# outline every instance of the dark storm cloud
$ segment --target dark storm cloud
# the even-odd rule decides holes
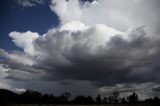
[[[36,67],[40,67],[44,70],[48,71],[50,79],[59,80],[85,80],[93,82],[94,85],[102,86],[109,85],[128,83],[136,83],[155,82],[159,81],[159,77],[160,73],[158,72],[159,68],[160,68],[158,64],[159,58],[160,42],[159,44],[160,38],[151,38],[147,37],[143,27],[138,28],[129,33],[129,39],[125,39],[120,35],[116,35],[110,38],[110,39],[107,43],[106,41],[104,46],[96,46],[95,53],[92,53],[92,45],[86,44],[93,41],[79,42],[76,37],[82,36],[83,34],[79,32],[70,34],[75,42],[71,47],[68,47],[69,44],[66,43],[67,38],[61,36],[69,33],[67,32],[59,32],[57,37],[57,33],[45,35],[45,40],[37,39],[35,42],[36,47],[41,51],[41,50],[45,52],[47,57],[43,60],[39,62],[42,62]],[[55,44],[52,44],[53,39],[55,40]],[[94,39],[94,37],[96,36],[92,35]],[[60,47],[65,46],[62,48]],[[89,31],[91,30],[86,30]],[[84,39],[86,38],[81,38]]]
[[[6,54],[4,50],[2,55],[6,55],[9,59],[9,61],[5,61],[2,63],[7,65],[12,71],[8,71],[9,75],[6,77],[10,79],[21,80],[39,79],[50,80],[63,80],[61,81],[70,80],[84,80],[92,82],[93,85],[100,86],[111,85],[127,83],[137,83],[155,82],[159,82],[160,73],[158,71],[160,67],[157,63],[160,61],[159,57],[160,47],[160,38],[151,38],[146,36],[146,32],[144,31],[144,27],[140,27],[131,31],[126,35],[120,34],[114,35],[109,38],[105,38],[104,42],[99,33],[108,35],[104,32],[101,33],[101,29],[104,27],[97,26],[92,28],[87,29],[76,32],[69,32],[69,30],[60,31],[54,32],[53,30],[49,31],[45,36],[38,37],[34,42],[33,45],[34,50],[32,51],[33,53],[38,52],[37,56],[30,56],[22,54],[17,52],[12,54],[7,53]],[[21,59],[25,59],[26,63],[20,63],[13,60],[18,60],[18,56],[24,57]],[[28,60],[32,62],[27,64]],[[123,37],[128,35],[128,38]],[[17,58],[12,58],[15,56]],[[34,63],[32,66],[31,63]],[[100,39],[100,41],[97,40]]]
[[[39,80],[39,76],[43,77],[42,76],[42,74],[46,74],[41,70],[39,70],[29,66],[24,66],[26,65],[14,63],[9,60],[7,61],[0,62],[0,64],[3,64],[3,68],[7,70],[5,73],[8,75],[4,78],[9,79],[15,80],[19,81],[17,80],[22,80],[26,81],[36,79],[34,80]]]
[[[156,92],[160,92],[160,87],[154,87],[156,88],[152,88],[152,91]]]

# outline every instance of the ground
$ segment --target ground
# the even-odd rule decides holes
[[[98,105],[62,105],[48,104],[12,104],[8,105],[4,105],[7,106],[153,106],[155,105],[147,104],[112,104]]]

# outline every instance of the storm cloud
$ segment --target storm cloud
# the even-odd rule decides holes
[[[136,91],[145,92],[151,92],[146,90],[149,85],[156,86],[159,84],[160,80],[159,64],[160,60],[160,37],[156,35],[159,33],[157,29],[151,29],[159,26],[152,24],[152,18],[149,22],[145,23],[148,20],[144,20],[143,23],[139,24],[135,17],[135,7],[139,5],[141,7],[143,0],[134,0],[128,1],[124,4],[117,2],[114,3],[109,0],[102,0],[90,2],[82,2],[74,0],[65,1],[61,0],[52,0],[50,6],[51,10],[58,14],[61,23],[59,27],[50,29],[45,34],[41,35],[36,32],[26,31],[28,32],[20,32],[14,31],[9,34],[16,46],[21,47],[23,51],[16,51],[9,52],[3,49],[0,49],[0,56],[4,58],[0,63],[1,73],[0,77],[4,79],[24,81],[29,81],[33,80],[42,83],[39,81],[54,82],[59,83],[63,86],[69,86],[74,89],[74,85],[82,88],[93,89],[91,93],[100,91],[101,92],[108,92],[117,89],[121,92],[125,92],[126,93]],[[126,8],[131,8],[126,5],[131,3],[135,3],[136,6],[130,10],[123,10]],[[150,90],[155,91],[159,90],[159,88],[150,88]],[[130,18],[134,14],[134,19]],[[154,15],[155,19],[157,19],[157,15]],[[158,2],[156,0],[152,3]]]

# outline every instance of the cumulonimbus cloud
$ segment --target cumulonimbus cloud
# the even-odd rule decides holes
[[[159,65],[160,43],[160,38],[156,36],[148,36],[147,32],[144,26],[135,28],[130,28],[126,31],[119,30],[107,25],[110,19],[105,19],[106,15],[101,19],[96,19],[97,15],[98,14],[94,15],[92,9],[97,11],[100,10],[100,16],[113,10],[106,10],[103,6],[103,0],[99,2],[95,1],[90,3],[91,2],[85,2],[83,5],[80,1],[74,0],[65,1],[61,0],[52,0],[50,7],[52,11],[56,12],[59,17],[61,21],[61,25],[57,28],[53,28],[51,29],[43,35],[39,35],[38,33],[29,31],[25,32],[18,32],[14,31],[9,34],[16,46],[17,46],[23,49],[23,51],[18,51],[8,52],[0,48],[0,56],[5,58],[0,64],[4,64],[0,67],[6,70],[3,78],[18,80],[29,80],[36,79],[40,80],[63,81],[87,81],[96,86],[101,87],[110,86],[114,86],[118,84],[128,84],[159,83],[160,72],[158,70],[160,69]],[[124,12],[121,12],[115,9],[115,13],[119,13],[118,15],[122,21],[117,24],[122,24],[123,28],[130,26],[131,22],[129,17],[123,16]],[[107,16],[111,17],[115,16],[114,13]],[[137,0],[132,0],[132,2],[137,3]],[[128,90],[123,90],[124,86],[121,86],[122,91]],[[114,19],[109,23],[110,25],[113,21],[114,23]],[[129,89],[130,90],[137,90],[135,89]],[[106,0],[109,3],[113,3]],[[117,14],[115,18],[117,20]],[[111,25],[115,26],[114,24]]]
[[[159,67],[157,63],[159,54],[159,38],[154,39],[154,38],[147,37],[143,27],[138,28],[127,32],[121,32],[115,29],[109,27],[105,25],[96,25],[92,27],[86,26],[79,22],[72,22],[65,24],[56,29],[52,29],[42,36],[36,34],[31,32],[22,33],[18,32],[13,32],[9,35],[13,38],[14,43],[21,46],[24,50],[24,54],[10,53],[6,53],[6,51],[1,50],[1,55],[9,59],[8,64],[13,67],[11,61],[15,62],[24,66],[24,70],[30,73],[34,73],[38,70],[43,70],[46,74],[46,78],[52,80],[88,80],[101,86],[106,84],[129,83],[139,83],[151,81],[158,81],[159,73],[157,70]],[[21,39],[17,39],[18,36],[22,37],[26,37],[25,34],[30,37],[31,40]],[[13,69],[19,68],[23,70],[19,65],[15,65]],[[31,50],[29,49],[32,48],[32,53],[27,53]],[[17,75],[12,73],[12,77],[7,78],[14,78],[13,75]],[[17,77],[20,79],[21,75]],[[32,76],[29,73],[28,76]],[[73,28],[70,26],[74,26]],[[23,42],[23,44],[20,43]]]

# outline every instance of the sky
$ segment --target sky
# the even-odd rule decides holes
[[[71,92],[72,95],[89,95],[94,96],[98,94],[105,96],[109,96],[115,91],[119,91],[122,97],[129,95],[134,92],[138,93],[139,96],[142,100],[149,97],[160,96],[160,43],[160,20],[159,22],[160,14],[160,0],[1,0],[0,3],[0,69],[0,88],[9,89],[18,92],[24,91],[27,89],[37,90],[44,93],[51,93],[58,95],[64,92]]]

